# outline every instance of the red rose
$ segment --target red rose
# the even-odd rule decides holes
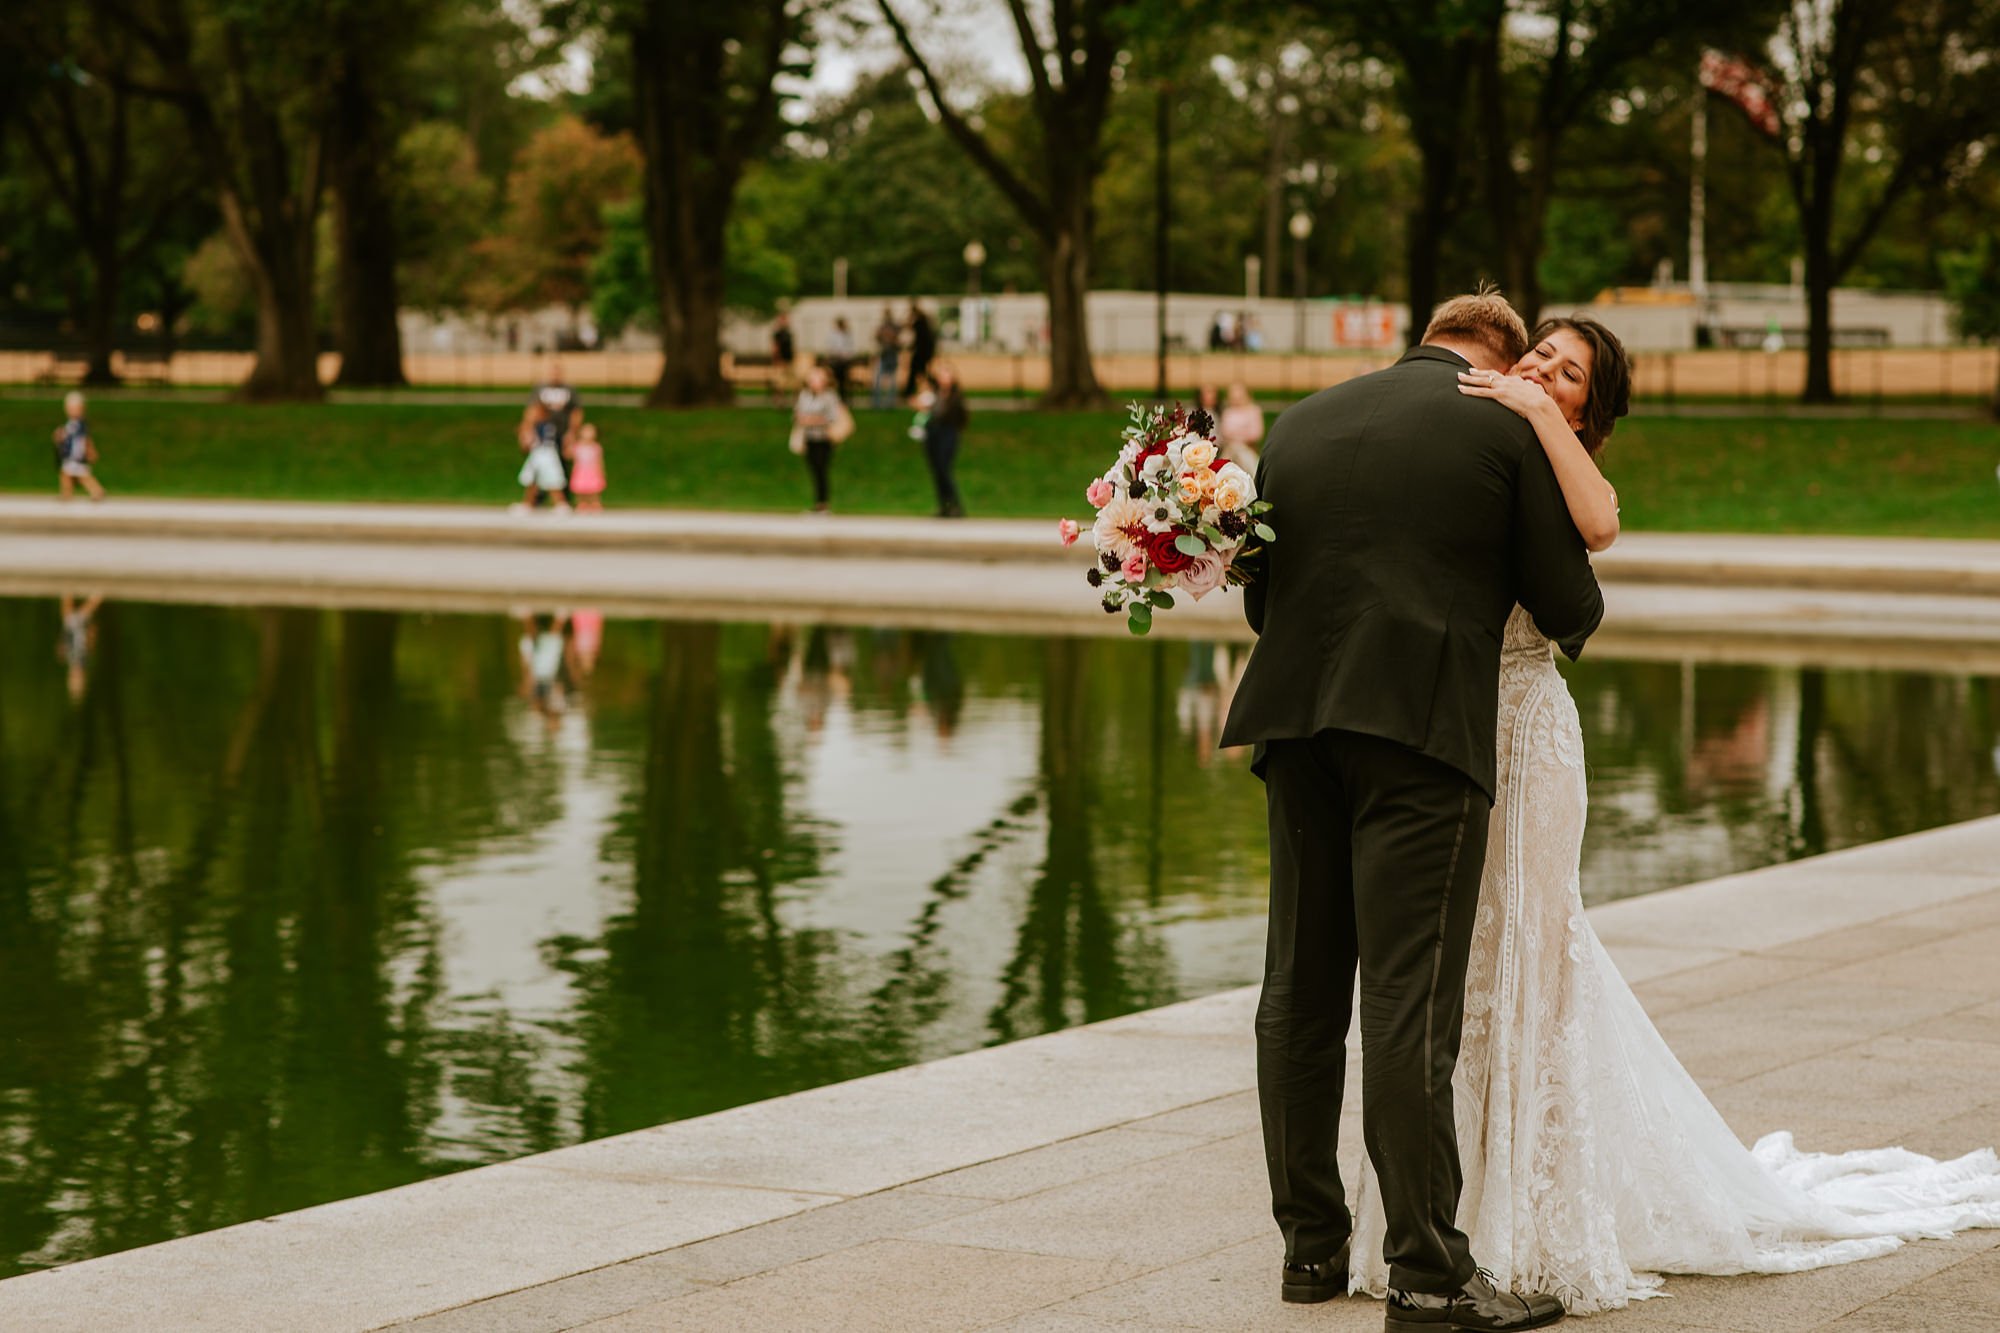
[[[1209,469],[1213,473],[1218,473],[1230,462],[1219,454],[1211,463]]]
[[[1164,574],[1172,576],[1182,573],[1193,564],[1193,558],[1181,551],[1176,545],[1176,533],[1150,533],[1146,541],[1146,551],[1149,562]]]

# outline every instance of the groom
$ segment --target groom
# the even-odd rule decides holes
[[[1282,1298],[1307,1303],[1346,1293],[1351,1220],[1335,1156],[1357,965],[1363,1062],[1363,1139],[1379,1179],[1387,1225],[1388,1329],[1534,1329],[1563,1318],[1559,1300],[1499,1292],[1478,1271],[1456,1219],[1461,1183],[1451,1085],[1460,1042],[1465,977],[1494,789],[1499,660],[1503,626],[1517,601],[1572,659],[1601,620],[1601,594],[1549,463],[1526,421],[1496,404],[1458,393],[1458,373],[1469,366],[1506,372],[1527,350],[1523,321],[1498,294],[1480,292],[1442,304],[1418,345],[1391,368],[1325,390],[1287,410],[1272,427],[1256,480],[1282,537],[1262,554],[1244,606],[1258,639],[1227,719],[1223,745],[1257,744],[1269,810],[1271,899],[1264,984],[1256,1021],[1261,1116],[1275,1213],[1285,1244]]]

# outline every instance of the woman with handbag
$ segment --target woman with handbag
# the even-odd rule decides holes
[[[812,477],[814,497],[812,513],[828,513],[830,499],[830,469],[834,447],[848,437],[853,429],[853,418],[832,388],[831,377],[824,367],[815,366],[807,374],[805,383],[795,403],[790,444],[791,452],[806,459]]]
[[[934,387],[923,429],[926,454],[938,500],[938,517],[963,518],[965,513],[955,481],[955,462],[963,432],[969,421],[969,414],[955,368],[950,362],[939,361],[932,366],[930,377]]]

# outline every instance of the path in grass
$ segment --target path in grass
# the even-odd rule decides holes
[[[2000,537],[2000,428],[1981,421],[1749,418],[1723,420],[1649,416],[1622,423],[1606,456],[1607,471],[1621,493],[1626,523],[1634,529]],[[254,406],[224,403],[106,401],[93,404],[91,419],[103,455],[98,473],[114,493],[284,499],[457,501],[500,505],[516,497],[515,406],[391,405]],[[809,500],[805,466],[785,450],[787,420],[779,410],[745,409],[666,414],[621,407],[593,407],[606,447],[610,505],[796,511]],[[960,483],[972,512],[991,517],[1051,517],[1084,512],[1083,484],[1109,462],[1123,414],[976,413],[961,454]],[[835,462],[835,508],[849,512],[922,515],[933,507],[920,444],[906,437],[907,412],[863,413]],[[49,433],[62,419],[56,402],[0,401],[0,490],[53,490]]]

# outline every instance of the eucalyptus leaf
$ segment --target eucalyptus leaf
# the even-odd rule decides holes
[[[1174,600],[1171,594],[1162,590],[1153,590],[1146,595],[1151,606],[1163,609],[1171,609],[1174,605]]]
[[[1135,602],[1128,608],[1128,629],[1132,634],[1142,636],[1148,633],[1152,624],[1152,607],[1144,602]]]
[[[1201,538],[1190,534],[1183,533],[1177,536],[1174,543],[1177,550],[1183,554],[1193,557],[1198,557],[1206,551],[1207,547]]]
[[[1273,529],[1265,524],[1259,523],[1254,525],[1253,529],[1256,535],[1265,542],[1274,541],[1276,535]]]

